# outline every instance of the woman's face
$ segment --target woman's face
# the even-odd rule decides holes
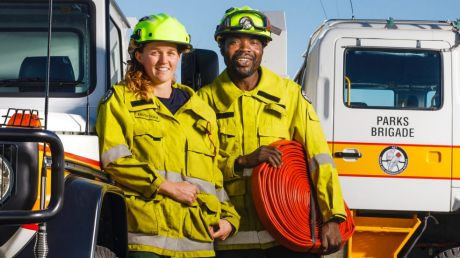
[[[180,54],[177,49],[177,45],[172,43],[162,42],[148,42],[144,47],[142,52],[136,52],[135,57],[137,61],[143,65],[145,71],[154,84],[171,83],[174,78],[177,64],[180,58]]]

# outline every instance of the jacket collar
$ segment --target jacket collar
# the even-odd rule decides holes
[[[212,92],[215,102],[216,107],[218,112],[224,112],[228,110],[236,100],[242,96],[242,95],[251,96],[265,103],[280,103],[282,94],[282,87],[277,86],[282,84],[282,78],[272,72],[264,67],[261,66],[259,70],[260,74],[260,79],[258,84],[252,91],[244,91],[238,88],[230,79],[226,68],[215,80],[212,85]]]
[[[177,111],[179,112],[183,112],[187,110],[189,110],[193,112],[202,118],[208,121],[212,121],[212,113],[208,112],[211,110],[210,108],[206,109],[202,107],[208,105],[189,87],[181,84],[177,84],[177,83],[172,86],[185,91],[190,95],[190,99]]]

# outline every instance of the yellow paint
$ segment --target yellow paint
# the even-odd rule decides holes
[[[408,159],[408,164],[405,170],[396,176],[419,178],[428,178],[451,179],[452,149],[448,146],[413,146],[395,145],[401,148],[406,152]],[[380,168],[379,159],[381,152],[392,144],[384,145],[377,145],[354,143],[334,143],[332,152],[338,152],[347,149],[357,149],[362,153],[362,157],[351,162],[341,158],[333,158],[336,164],[340,175],[373,176],[389,176]],[[460,150],[454,149],[458,155]],[[459,166],[458,161],[453,164]],[[460,172],[455,176],[460,177]]]
[[[452,178],[455,179],[460,179],[460,159],[458,158],[456,158],[452,160]],[[460,157],[460,148],[454,148],[453,151],[453,157]]]
[[[37,192],[37,197],[32,209],[33,210],[40,210],[40,197],[41,174],[43,155],[43,148],[40,148],[38,156],[39,159],[38,164],[38,176],[37,185],[38,183]],[[46,189],[46,202],[45,207],[47,207],[49,203],[51,196],[51,176],[52,178],[50,164],[48,164],[46,182],[47,180]],[[89,166],[94,167],[93,165],[80,162],[79,163],[81,164],[85,164]],[[68,171],[64,171],[64,175],[66,176],[70,173]],[[51,155],[50,151],[48,150],[47,152],[47,156],[50,157]],[[67,156],[66,159],[68,159]]]
[[[438,151],[429,151],[428,153],[427,151],[426,162],[429,163],[440,163],[442,161],[441,157],[442,157],[441,153]]]
[[[362,217],[354,215],[354,221],[356,226],[354,234],[348,243],[348,257],[353,258],[387,258],[392,257],[396,258],[399,253],[421,223],[421,221],[417,218],[390,218],[368,217]]]
[[[43,152],[42,147],[39,151],[38,156],[39,160],[38,161],[38,178],[37,183],[38,181],[37,194],[37,198],[32,209],[33,210],[40,210],[40,203],[41,197],[40,199],[41,183],[41,173],[43,157]],[[50,168],[47,169],[47,173],[46,196],[46,202],[45,206],[47,206],[49,202],[50,198],[51,188],[51,172]]]

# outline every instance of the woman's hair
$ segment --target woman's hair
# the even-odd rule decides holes
[[[153,84],[145,72],[143,65],[136,60],[135,53],[138,52],[142,52],[144,48],[145,44],[143,43],[136,43],[135,40],[131,39],[128,47],[128,51],[130,58],[127,63],[127,70],[124,79],[121,83],[127,86],[130,91],[134,93],[135,96],[141,99],[148,99],[151,97],[151,93],[148,89],[153,89]]]
[[[142,64],[138,62],[135,56],[135,52],[142,52],[144,48],[146,43],[136,43],[135,40],[131,39],[128,47],[128,51],[130,58],[127,63],[127,70],[124,79],[121,83],[127,86],[130,91],[133,92],[136,97],[146,100],[152,97],[152,92],[154,84],[147,75]],[[188,49],[181,45],[178,45],[177,48],[179,53],[183,53],[188,51]],[[173,77],[173,84],[177,80]]]

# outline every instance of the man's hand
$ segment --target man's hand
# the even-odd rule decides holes
[[[165,180],[160,186],[158,190],[160,194],[163,194],[179,202],[184,204],[191,205],[196,199],[199,192],[198,187],[190,183],[185,181],[181,182],[172,182]]]
[[[321,232],[321,246],[322,254],[330,254],[335,252],[339,250],[341,246],[342,242],[342,238],[340,232],[338,223],[334,221],[330,221],[323,224]]]
[[[209,231],[213,239],[217,239],[224,240],[230,235],[233,229],[232,225],[226,220],[225,219],[221,219],[218,225],[212,226],[209,227]]]
[[[243,168],[251,168],[256,166],[263,162],[267,162],[272,166],[277,168],[281,166],[282,162],[282,157],[281,159],[282,154],[280,150],[273,146],[261,146],[253,152],[247,155],[239,157],[237,160],[237,166]]]

